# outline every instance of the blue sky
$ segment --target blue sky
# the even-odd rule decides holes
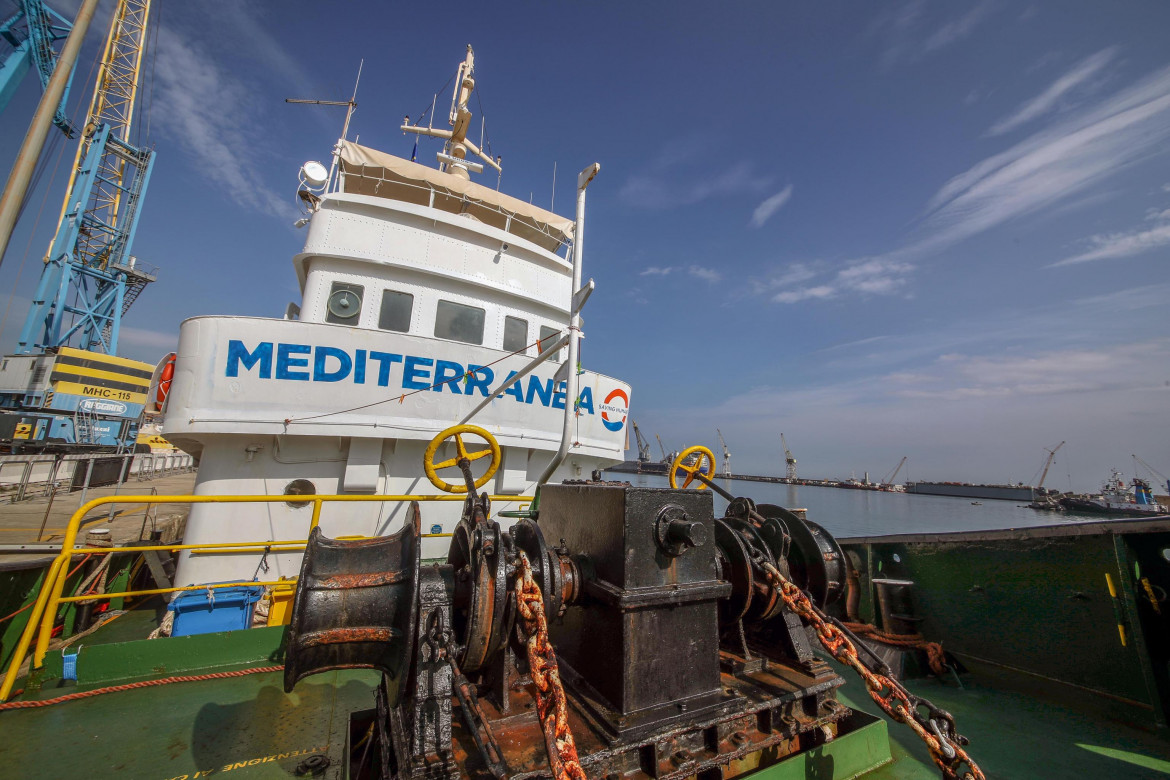
[[[143,88],[141,139],[159,152],[134,254],[162,270],[125,319],[122,354],[152,360],[173,344],[181,320],[199,314],[279,315],[298,294],[291,263],[305,236],[294,228],[296,171],[303,160],[325,158],[341,126],[341,110],[285,105],[284,97],[348,98],[360,58],[365,64],[351,138],[408,157],[413,141],[396,130],[403,115],[417,117],[452,74],[467,42],[475,45],[479,90],[494,151],[504,157],[503,191],[548,206],[557,164],[557,211],[571,214],[575,172],[596,159],[603,169],[589,190],[586,271],[599,285],[586,310],[585,365],[632,382],[634,420],[673,448],[727,437],[737,472],[783,473],[778,433],[785,432],[804,476],[884,475],[906,454],[911,479],[1033,480],[1049,447],[1067,439],[1048,484],[1091,489],[1116,466],[1132,474],[1131,452],[1170,473],[1170,53],[1165,44],[1170,6],[1160,2],[793,3],[475,4],[178,3],[160,0],[157,43]],[[13,290],[0,345],[12,349],[59,205],[64,176],[49,166],[0,270],[0,290]],[[30,78],[0,121],[0,156],[13,158],[38,94]],[[83,53],[74,95],[81,94],[99,42],[96,29]],[[438,142],[424,142],[419,159],[433,156]]]

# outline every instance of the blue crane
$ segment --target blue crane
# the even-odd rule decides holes
[[[18,10],[0,25],[0,35],[12,48],[0,63],[0,113],[4,110],[20,83],[31,67],[35,69],[44,90],[57,64],[57,52],[52,45],[67,37],[72,27],[71,22],[37,0],[18,0]],[[69,90],[68,84],[54,117],[54,124],[72,139],[76,130],[65,115],[65,107]]]

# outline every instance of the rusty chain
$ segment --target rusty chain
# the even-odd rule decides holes
[[[926,744],[933,760],[947,780],[985,780],[985,776],[963,748],[968,741],[956,732],[954,721],[950,714],[911,694],[897,681],[885,675],[873,672],[860,660],[856,647],[844,631],[824,618],[801,589],[784,577],[774,565],[764,562],[763,567],[770,583],[778,589],[786,606],[812,625],[821,644],[837,661],[852,668],[863,678],[870,696],[890,717],[910,727]],[[919,712],[919,706],[926,706],[930,714],[924,716]]]
[[[549,641],[547,623],[542,593],[533,577],[531,565],[525,553],[520,550],[518,557],[519,586],[516,590],[517,607],[523,631],[527,638],[527,651],[530,670],[536,693],[537,712],[542,728],[551,766],[555,780],[587,780],[579,760],[574,739],[568,723],[567,701],[560,678],[554,649]]]

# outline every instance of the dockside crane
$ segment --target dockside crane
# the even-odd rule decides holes
[[[1169,495],[1170,493],[1170,480],[1163,474],[1159,472],[1138,456],[1135,454],[1131,455],[1135,462],[1145,468],[1153,476],[1160,480],[1165,486]]]
[[[725,441],[722,436],[721,431],[717,428],[717,435],[723,450],[723,462],[722,475],[730,478],[731,474],[730,464],[731,460],[731,455]]]
[[[0,422],[0,441],[15,451],[45,448],[68,451],[92,448],[123,449],[134,444],[155,365],[116,357],[122,317],[147,284],[157,280],[156,271],[137,261],[131,250],[154,160],[154,151],[131,144],[152,0],[120,0],[115,4],[87,116],[84,121],[55,232],[14,355],[5,359],[0,370],[0,405],[6,412]]]
[[[884,478],[882,484],[888,486],[892,486],[897,476],[900,472],[907,460],[907,456],[903,456],[891,474]]]
[[[1042,488],[1048,472],[1054,461],[1056,452],[1067,442],[1063,441],[1051,449],[1045,448],[1048,455],[1040,477],[1035,490],[1039,492]]]
[[[635,421],[631,421],[631,425],[633,429],[636,438],[638,453],[637,460],[641,462],[649,462],[651,457],[650,452],[650,443],[645,439]]]
[[[791,481],[797,478],[796,461],[788,447],[783,432],[780,436],[785,455],[786,471],[786,478]]]
[[[661,462],[666,463],[670,463],[671,459],[666,451],[664,446],[659,435],[655,433],[655,437],[660,448],[662,454],[662,458]]]
[[[154,159],[153,150],[134,147],[130,141],[152,0],[120,0],[115,8],[88,115],[78,145],[55,235],[44,261],[44,268],[17,346],[16,354],[39,354],[70,346],[115,356],[121,318],[146,285],[156,280],[156,272],[139,264],[130,253]]]

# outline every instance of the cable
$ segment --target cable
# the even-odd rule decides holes
[[[420,389],[405,393],[397,397],[398,402],[402,403],[405,399],[418,393],[429,391],[469,377],[475,374],[480,370],[497,364],[510,357],[524,353],[533,346],[539,346],[542,340],[538,339],[537,341],[527,345],[483,366],[479,366],[474,370],[469,370],[465,373]],[[322,418],[360,410],[395,400],[394,396],[384,399],[355,407],[316,415],[294,418],[285,418],[284,423],[298,422]]]
[[[156,17],[153,31],[153,41],[149,45],[151,61],[150,74],[150,84],[147,97],[145,130],[146,144],[149,145],[151,137],[151,118],[153,106],[153,94],[155,82],[155,65],[157,60],[158,42],[159,33],[162,24],[161,19],[162,8],[164,4],[160,1],[157,5]],[[138,127],[141,128],[141,120]],[[141,129],[139,135],[141,136]]]
[[[175,676],[101,688],[69,694],[44,700],[17,701],[0,704],[0,711],[11,709],[37,708],[100,695],[175,683],[202,681],[240,677],[255,674],[280,672],[284,670],[284,666],[270,666],[243,670],[213,673],[201,675]]]

